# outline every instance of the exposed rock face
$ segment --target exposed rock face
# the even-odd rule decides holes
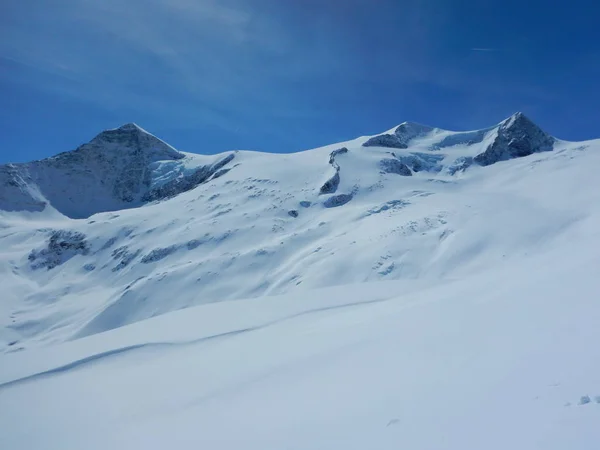
[[[410,141],[417,137],[421,136],[434,130],[434,128],[412,122],[405,122],[397,127],[392,134],[382,134],[371,138],[364,143],[363,144],[364,147],[381,147],[403,149],[408,148]]]
[[[182,159],[185,155],[179,152],[158,138],[147,132],[135,124],[129,123],[117,128],[103,131],[88,143],[83,145],[77,149],[82,156],[86,152],[97,152],[98,150],[105,151],[107,147],[114,146],[118,148],[120,152],[127,152],[138,155],[143,154],[145,159],[153,161],[157,160]],[[68,152],[57,156],[56,158],[63,157],[73,158],[73,152]]]
[[[371,138],[361,145],[365,147],[383,147],[390,148],[405,149],[409,146],[405,143],[394,134],[382,134]]]
[[[337,149],[335,150],[330,153],[330,157],[329,162],[330,164],[339,167],[335,160],[338,155],[340,155],[348,153],[348,149],[345,147],[341,147],[343,148]]]
[[[52,233],[46,247],[40,250],[32,250],[28,257],[32,269],[36,269],[45,268],[49,270],[57,267],[76,255],[80,254],[85,255],[89,253],[90,246],[86,240],[86,236],[79,232],[63,230],[59,230]]]
[[[335,193],[339,185],[340,181],[339,169],[338,168],[333,176],[322,185],[319,192],[320,195],[330,194]]]
[[[411,141],[416,138],[424,135],[430,133],[436,129],[432,127],[413,122],[404,122],[397,127],[394,132],[395,136],[397,136],[400,141],[401,142],[408,146]]]
[[[180,160],[186,156],[134,124],[127,124],[119,128],[102,132],[89,142],[70,152],[65,152],[49,158],[24,164],[11,164],[0,167],[0,208],[10,210],[41,211],[49,203],[60,212],[72,218],[83,218],[99,212],[125,208],[139,205],[141,197],[150,186],[150,172],[147,167],[153,162]]]
[[[158,261],[165,258],[173,253],[178,250],[178,245],[172,245],[164,248],[157,248],[153,250],[148,254],[142,257],[141,260],[142,263],[146,264]]]
[[[140,250],[130,251],[127,246],[123,246],[116,249],[112,252],[112,258],[120,262],[111,270],[114,272],[120,271],[126,267],[140,254]]]
[[[235,158],[233,152],[216,163],[199,167],[190,175],[181,170],[181,174],[157,188],[153,188],[153,170],[161,164],[177,161],[180,168],[185,165],[186,156],[159,139],[134,124],[127,124],[116,129],[103,131],[88,143],[80,146],[74,151],[62,153],[50,158],[25,164],[11,164],[0,166],[0,209],[11,211],[43,211],[49,203],[61,213],[72,218],[86,218],[96,213],[140,206],[146,202],[165,199],[194,188],[210,179],[225,175],[231,169],[223,167]]]
[[[212,179],[216,179],[228,173],[231,169],[232,168],[226,168],[216,171],[212,177]]]
[[[556,140],[548,135],[524,115],[522,113],[518,113],[501,123],[498,129],[496,139],[485,151],[474,158],[475,163],[483,166],[487,166],[497,162],[527,156],[538,152],[551,151]]]
[[[138,200],[149,186],[150,182],[148,167],[151,162],[183,159],[185,155],[177,151],[167,144],[134,124],[130,123],[116,129],[103,131],[88,143],[81,146],[74,151],[62,153],[52,158],[38,162],[38,165],[44,164],[49,167],[56,169],[80,170],[98,178],[96,181],[110,188],[112,195],[116,200],[128,203]]]
[[[390,173],[397,174],[403,176],[412,176],[412,173],[410,169],[407,165],[396,159],[391,158],[382,159],[379,163],[379,166],[382,172],[386,173]]]
[[[368,210],[365,216],[371,216],[369,215],[379,214],[386,211],[391,211],[398,210],[410,205],[410,202],[403,200],[391,200],[377,207]]]
[[[330,154],[329,164],[334,168],[335,174],[328,180],[322,186],[319,193],[321,195],[328,194],[332,194],[336,192],[340,183],[340,173],[341,169],[336,159],[339,155],[348,153],[348,149],[344,147],[333,151]],[[327,208],[341,206],[349,202],[353,198],[353,194],[339,194],[330,197],[323,202],[323,205]],[[306,205],[310,207],[310,204]]]
[[[26,165],[18,164],[8,164],[0,166],[0,210],[10,211],[21,210],[35,212],[43,211],[48,204],[43,197],[34,186],[34,182],[29,174],[29,171]]]
[[[331,197],[326,200],[323,204],[326,208],[330,208],[337,207],[344,205],[352,200],[353,196],[352,194],[339,194]]]
[[[333,151],[330,154],[329,164],[333,167],[335,171],[334,175],[321,186],[319,193],[320,195],[331,194],[336,192],[340,182],[340,167],[335,158],[339,155],[348,153],[348,149],[344,147]]]

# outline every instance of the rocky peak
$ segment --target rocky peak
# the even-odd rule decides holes
[[[431,132],[435,130],[435,128],[425,125],[414,122],[404,122],[395,129],[394,134],[399,137],[403,138],[407,142],[415,138]]]
[[[121,153],[129,153],[144,154],[149,161],[182,159],[185,156],[169,145],[155,136],[149,133],[134,123],[127,123],[118,128],[106,130],[100,133],[88,143],[78,148],[78,150],[105,151],[117,151]]]
[[[41,210],[47,202],[60,212],[69,217],[76,218],[88,217],[94,213],[137,206],[144,203],[143,197],[148,191],[152,182],[152,168],[154,163],[184,159],[185,155],[132,122],[118,128],[102,131],[89,142],[72,151],[64,152],[53,157],[20,165],[6,176],[13,186],[10,196],[14,198],[19,197],[19,208],[26,210]],[[22,187],[19,181],[26,175],[28,180]],[[0,180],[5,177],[0,172]]]
[[[501,122],[497,127],[497,136],[484,152],[476,156],[474,160],[478,164],[485,166],[493,164],[497,162],[527,156],[537,152],[552,151],[555,141],[555,139],[546,133],[522,113],[518,112]]]
[[[370,147],[375,146],[391,148],[404,149],[408,148],[412,140],[418,137],[422,136],[435,130],[435,128],[417,123],[413,122],[403,122],[392,133],[375,136],[366,141],[363,145],[365,147]]]
[[[147,131],[146,131],[135,123],[134,122],[130,122],[123,125],[117,128],[117,130],[124,131],[140,132],[144,132],[147,133]]]
[[[517,112],[512,115],[506,119],[502,121],[499,125],[499,127],[510,128],[521,126],[527,124],[536,125],[521,112]]]

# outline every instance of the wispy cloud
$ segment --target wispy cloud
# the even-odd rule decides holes
[[[280,43],[285,41],[267,17],[256,14],[242,2],[207,0],[142,0],[122,1],[59,0],[50,7],[32,11],[17,6],[11,12],[10,20],[0,21],[7,38],[0,41],[0,56],[42,73],[52,73],[56,79],[63,77],[66,83],[48,83],[40,86],[45,89],[58,89],[63,93],[100,103],[116,109],[135,105],[142,110],[149,107],[168,110],[170,114],[178,114],[177,108],[187,104],[186,116],[196,110],[196,116],[212,115],[219,122],[224,103],[234,109],[246,103],[258,100],[257,78],[265,65],[259,62],[278,56]]]
[[[363,12],[373,9],[368,1],[350,0],[343,9],[334,3],[305,1],[301,3],[273,0],[129,0],[57,0],[52,7],[31,11],[24,7],[15,9],[5,31],[11,37],[0,42],[0,55],[65,80],[58,84],[49,83],[42,87],[102,104],[106,108],[131,108],[161,110],[187,117],[188,121],[216,122],[227,128],[236,114],[253,121],[271,114],[288,117],[323,114],[322,108],[306,108],[312,84],[327,84],[330,96],[343,86],[352,91],[365,82],[382,82],[391,77],[398,82],[421,79],[431,73],[421,64],[429,41],[429,28],[423,24],[420,8],[404,8],[406,41],[386,42],[376,48],[364,48],[362,35],[354,32],[363,20]],[[390,59],[385,53],[396,51],[403,57]],[[413,52],[411,48],[415,41],[420,41],[420,52]],[[378,30],[371,30],[371,39],[379,39]]]
[[[293,121],[338,114],[341,107],[362,110],[367,103],[371,109],[365,115],[379,107],[386,95],[398,97],[393,103],[394,113],[403,120],[405,101],[427,106],[418,96],[458,92],[478,98],[478,91],[489,92],[498,75],[484,73],[481,67],[474,68],[456,61],[478,52],[500,52],[497,48],[473,47],[467,56],[448,52],[440,38],[453,25],[443,0],[400,5],[395,0],[380,0],[376,9],[369,0],[174,0],[56,0],[51,4],[32,8],[19,3],[0,19],[0,57],[17,62],[26,69],[53,75],[40,84],[41,75],[32,78],[33,87],[57,92],[99,105],[105,109],[163,116],[191,127],[206,123],[231,132],[259,127],[277,129],[272,123],[274,119]],[[24,83],[27,78],[15,72],[15,82]]]

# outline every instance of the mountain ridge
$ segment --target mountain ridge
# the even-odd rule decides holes
[[[86,218],[96,213],[142,206],[148,202],[164,200],[196,187],[215,176],[221,176],[227,172],[236,152],[226,152],[213,158],[179,151],[134,123],[127,123],[117,128],[104,130],[87,143],[72,151],[60,153],[51,157],[26,163],[0,165],[0,210],[40,212],[50,207],[71,218]],[[453,175],[473,165],[485,166],[542,151],[550,151],[557,140],[544,132],[522,113],[518,112],[494,126],[486,129],[462,132],[451,131],[411,122],[403,122],[390,132],[350,141],[366,148],[373,147],[415,151],[405,156],[391,155],[399,162],[389,161],[382,163],[382,167],[398,166],[395,170],[407,175],[423,170],[442,171],[438,156],[426,154],[460,147],[477,148],[474,155],[456,155],[448,170]],[[66,183],[56,191],[61,184],[56,178],[67,179]]]
[[[280,154],[240,151],[211,156],[177,153],[157,142],[150,154],[172,158],[141,164],[149,159],[127,160],[136,154],[136,140],[126,148],[109,146],[110,153],[131,162],[137,183],[130,186],[121,177],[123,167],[86,165],[73,169],[67,182],[63,172],[25,171],[3,166],[4,170],[12,170],[11,186],[0,183],[0,204],[21,202],[28,211],[0,208],[0,280],[6,287],[5,314],[0,315],[0,342],[7,351],[87,336],[193,305],[367,281],[395,280],[446,280],[492,268],[539,249],[537,242],[559,240],[580,221],[587,204],[578,198],[580,182],[594,183],[595,148],[600,148],[600,142],[570,143],[551,138],[553,151],[536,152],[530,145],[538,135],[514,118],[484,131],[458,133],[439,130],[416,133],[408,149],[363,146],[368,136],[303,152]],[[117,186],[134,197],[132,201],[108,202]],[[482,166],[474,160],[489,149],[498,162]],[[117,137],[123,130],[103,136],[101,142]],[[142,128],[126,126],[126,132],[141,133]],[[94,183],[104,181],[105,189],[99,191]],[[52,197],[42,188],[52,186]],[[102,178],[106,173],[113,184]]]

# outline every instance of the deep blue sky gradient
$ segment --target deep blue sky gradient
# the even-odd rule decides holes
[[[401,1],[381,0],[81,0],[7,0],[0,2],[0,163],[32,160],[72,149],[105,129],[133,121],[185,152],[214,153],[234,149],[253,149],[274,152],[296,151],[383,131],[407,119],[457,131],[493,125],[516,111],[522,111],[550,133],[562,139],[581,140],[600,137],[600,6],[593,0],[573,0],[568,2],[447,0]]]

